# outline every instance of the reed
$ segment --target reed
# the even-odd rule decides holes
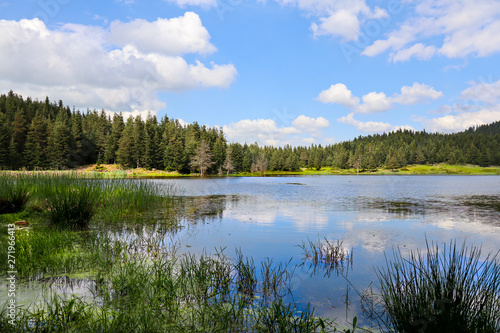
[[[315,242],[308,239],[307,243],[303,241],[301,245],[297,245],[303,250],[303,266],[307,260],[311,261],[310,267],[314,268],[312,274],[316,273],[316,269],[319,268],[324,269],[327,276],[334,270],[338,274],[343,272],[353,265],[353,249],[349,250],[345,249],[342,241],[330,241],[326,238],[323,240],[319,240]]]
[[[480,247],[467,247],[465,241],[461,246],[457,246],[456,241],[452,241],[447,245],[427,244],[426,252],[412,251],[407,259],[398,251],[394,251],[394,261],[387,261],[387,267],[377,270],[381,294],[386,313],[383,319],[383,323],[388,329],[401,332],[500,332],[500,265],[498,259],[498,253],[483,258]]]
[[[0,173],[0,214],[6,214],[15,213],[23,210],[28,202],[30,198],[30,192],[29,177],[25,175],[18,175],[16,178],[4,173]]]

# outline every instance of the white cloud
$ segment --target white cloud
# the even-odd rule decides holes
[[[298,145],[309,145],[316,142],[316,138],[322,139],[321,130],[330,126],[329,121],[323,117],[313,118],[304,115],[300,115],[291,122],[291,126],[283,127],[279,127],[273,119],[258,119],[254,120],[246,119],[221,127],[229,141],[233,141],[241,143],[252,143],[256,142],[260,145],[271,145],[276,146],[285,144]]]
[[[378,7],[371,8],[366,4],[365,0],[342,0],[338,1],[324,0],[275,0],[282,5],[291,5],[296,6],[307,13],[307,15],[317,17],[317,22],[311,23],[311,29],[315,37],[325,35],[339,37],[346,41],[357,40],[360,34],[360,29],[362,24],[366,19],[381,18],[387,17],[386,11]]]
[[[383,92],[378,93],[374,92],[370,92],[362,97],[363,103],[358,107],[357,112],[360,113],[365,113],[384,112],[388,110],[392,107],[390,101]]]
[[[390,102],[406,105],[411,105],[416,104],[423,103],[429,100],[434,100],[439,98],[443,96],[443,93],[435,90],[434,88],[429,86],[425,84],[420,84],[416,82],[411,86],[403,86],[401,89],[401,93],[392,97]]]
[[[353,108],[359,105],[359,98],[352,95],[352,93],[342,82],[337,84],[331,85],[329,89],[322,91],[316,99],[324,103],[336,103],[351,108]]]
[[[421,43],[417,43],[409,48],[400,50],[391,56],[391,60],[394,62],[400,62],[409,60],[413,56],[420,60],[428,60],[433,57],[436,52],[436,46],[426,46]]]
[[[415,13],[402,24],[399,29],[389,32],[387,38],[376,40],[361,53],[368,56],[374,56],[390,49],[395,52],[391,54],[392,61],[405,61],[414,56],[420,59],[428,59],[437,54],[451,58],[471,55],[481,57],[487,56],[500,51],[500,8],[500,2],[489,0],[460,0],[456,1],[442,0],[422,0],[415,7]],[[442,38],[436,42],[433,38],[434,45],[426,45],[422,43],[418,43],[408,48],[406,46],[418,40],[426,41],[433,37]]]
[[[394,128],[391,124],[382,122],[376,122],[372,121],[366,122],[362,122],[354,119],[354,113],[351,113],[346,116],[344,116],[336,120],[342,123],[354,126],[359,131],[365,133],[374,133],[387,132]]]
[[[406,105],[422,103],[439,98],[443,96],[442,92],[436,91],[433,87],[415,82],[412,86],[402,86],[400,94],[395,94],[391,97],[387,97],[384,92],[371,92],[361,97],[364,103],[360,104],[360,99],[352,94],[345,85],[340,83],[332,85],[330,88],[321,92],[316,99],[324,103],[336,103],[347,107],[356,113],[369,113],[384,112],[394,107],[394,104],[399,104]]]
[[[500,120],[500,106],[498,103],[500,100],[500,80],[492,83],[487,83],[482,80],[480,82],[470,81],[470,87],[462,91],[460,98],[463,100],[468,100],[477,104],[464,104],[456,103],[452,106],[446,105],[441,106],[438,110],[433,111],[430,113],[447,114],[447,115],[435,118],[418,117],[414,120],[421,122],[429,131],[438,132],[443,132],[447,133],[452,132],[461,131],[473,126],[485,124]]]
[[[500,109],[498,106],[493,108],[472,112],[465,112],[454,115],[448,115],[436,118],[429,119],[424,117],[417,118],[414,120],[420,121],[428,131],[434,132],[447,133],[461,131],[473,126],[491,123],[500,120]]]
[[[209,7],[213,7],[217,5],[217,0],[165,0],[168,2],[177,4],[179,7],[183,8],[187,6],[199,6],[207,8]]]
[[[318,130],[319,129],[324,128],[328,128],[330,125],[329,121],[323,117],[313,118],[303,115],[299,115],[294,121],[293,119],[292,125],[300,130],[308,132],[313,132]]]
[[[500,102],[500,80],[491,83],[483,82],[486,80],[479,80],[482,82],[477,82],[473,81],[469,83],[472,86],[462,91],[460,98],[464,100],[472,100],[479,101],[488,105],[493,105]]]
[[[138,19],[128,22],[112,21],[109,28],[110,34],[107,40],[119,46],[124,46],[128,44],[134,45],[140,52],[147,53],[157,53],[165,55],[178,55],[186,53],[194,53],[207,54],[215,52],[216,48],[209,42],[210,36],[207,30],[203,25],[198,15],[192,12],[186,12],[184,16],[168,19],[158,18],[155,22],[150,22],[142,19]]]
[[[345,10],[340,10],[327,17],[323,17],[319,19],[320,23],[319,25],[316,23],[312,23],[311,28],[315,37],[325,35],[329,35],[340,36],[347,40],[356,40],[359,34],[360,27],[360,23],[356,13],[351,11]]]
[[[11,89],[20,94],[42,99],[46,96],[56,99],[62,99],[69,105],[85,109],[86,107],[116,111],[140,111],[149,110],[156,111],[165,107],[165,103],[157,99],[157,91],[177,91],[215,87],[228,87],[236,78],[236,68],[230,64],[220,65],[212,63],[208,66],[198,61],[193,64],[188,63],[180,54],[185,53],[212,53],[215,49],[209,42],[209,36],[196,14],[186,13],[183,17],[167,20],[158,20],[154,22],[136,21],[129,23],[114,22],[111,29],[73,24],[66,24],[57,29],[51,30],[39,19],[15,21],[0,20],[0,90],[7,91]],[[123,32],[137,26],[138,30],[127,43],[124,37]],[[151,39],[139,40],[148,31],[155,34],[159,41],[154,43]],[[161,46],[161,41],[169,42],[170,46]],[[186,40],[177,39],[179,35],[186,36]],[[108,47],[115,44],[113,50]]]

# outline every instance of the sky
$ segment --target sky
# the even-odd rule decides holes
[[[113,0],[107,1],[79,0],[0,0],[0,93],[13,92],[41,100],[46,97],[83,111],[92,109],[136,115],[178,118],[183,123],[197,122],[201,125],[221,127],[229,142],[254,143],[277,146],[290,145],[330,144],[350,140],[358,136],[404,129],[449,133],[500,120],[500,0],[374,0]]]

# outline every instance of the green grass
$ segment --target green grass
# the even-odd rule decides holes
[[[0,308],[0,331],[6,332],[182,332],[315,332],[322,328],[333,330],[332,322],[314,316],[314,310],[309,306],[300,310],[294,302],[287,302],[277,296],[271,298],[251,297],[262,292],[256,287],[264,282],[258,280],[251,260],[240,255],[233,261],[221,251],[212,256],[204,254],[198,257],[191,255],[177,256],[174,250],[149,253],[123,244],[122,259],[113,263],[112,268],[102,269],[102,263],[94,264],[98,269],[93,275],[91,287],[92,298],[53,295],[30,307],[21,308],[14,326],[9,324],[6,307]]]
[[[19,175],[16,177],[12,177],[6,174],[0,173],[0,214],[4,214],[15,213],[23,210],[28,201],[30,197],[30,189],[29,181],[31,177],[27,175]]]
[[[304,265],[306,261],[311,260],[311,266],[314,270],[313,273],[318,268],[323,268],[328,276],[332,271],[336,271],[338,273],[342,272],[353,265],[353,249],[345,249],[342,242],[338,240],[336,241],[330,241],[326,238],[323,240],[319,240],[315,242],[308,239],[308,241],[298,245],[303,250],[303,261],[302,265]]]
[[[482,256],[480,248],[463,245],[458,247],[454,241],[442,246],[427,244],[427,250],[423,253],[413,251],[407,259],[399,252],[395,252],[395,260],[387,262],[387,267],[378,269],[381,295],[385,310],[385,314],[380,317],[386,327],[397,332],[500,332],[500,263],[497,255]]]

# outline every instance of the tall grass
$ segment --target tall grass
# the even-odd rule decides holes
[[[13,177],[4,173],[0,173],[0,214],[4,214],[15,213],[23,210],[28,201],[30,197],[30,187],[29,183],[30,177],[25,175],[18,175],[17,177]]]
[[[385,326],[392,330],[399,332],[500,332],[500,265],[497,255],[489,255],[483,259],[481,249],[473,246],[468,248],[465,243],[457,247],[456,240],[447,245],[440,246],[427,243],[427,252],[412,251],[407,259],[398,251],[394,253],[394,261],[388,261],[386,268],[379,269],[377,273],[381,287],[381,294],[387,317],[381,317]]]
[[[5,332],[188,332],[316,332],[324,328],[332,327],[330,322],[316,317],[312,308],[299,309],[294,302],[286,303],[280,296],[263,303],[259,297],[247,298],[248,288],[241,289],[242,279],[237,272],[252,272],[252,263],[242,257],[232,260],[223,254],[222,250],[211,256],[205,254],[198,257],[191,255],[178,256],[173,252],[164,252],[157,256],[148,255],[144,252],[139,256],[130,255],[114,265],[111,269],[101,270],[97,273],[91,286],[92,298],[55,296],[29,308],[22,308],[14,326],[9,325],[6,308],[0,308],[0,331]],[[122,254],[130,253],[133,247],[128,247]],[[251,278],[250,286],[259,284]],[[250,285],[245,282],[243,286]]]

